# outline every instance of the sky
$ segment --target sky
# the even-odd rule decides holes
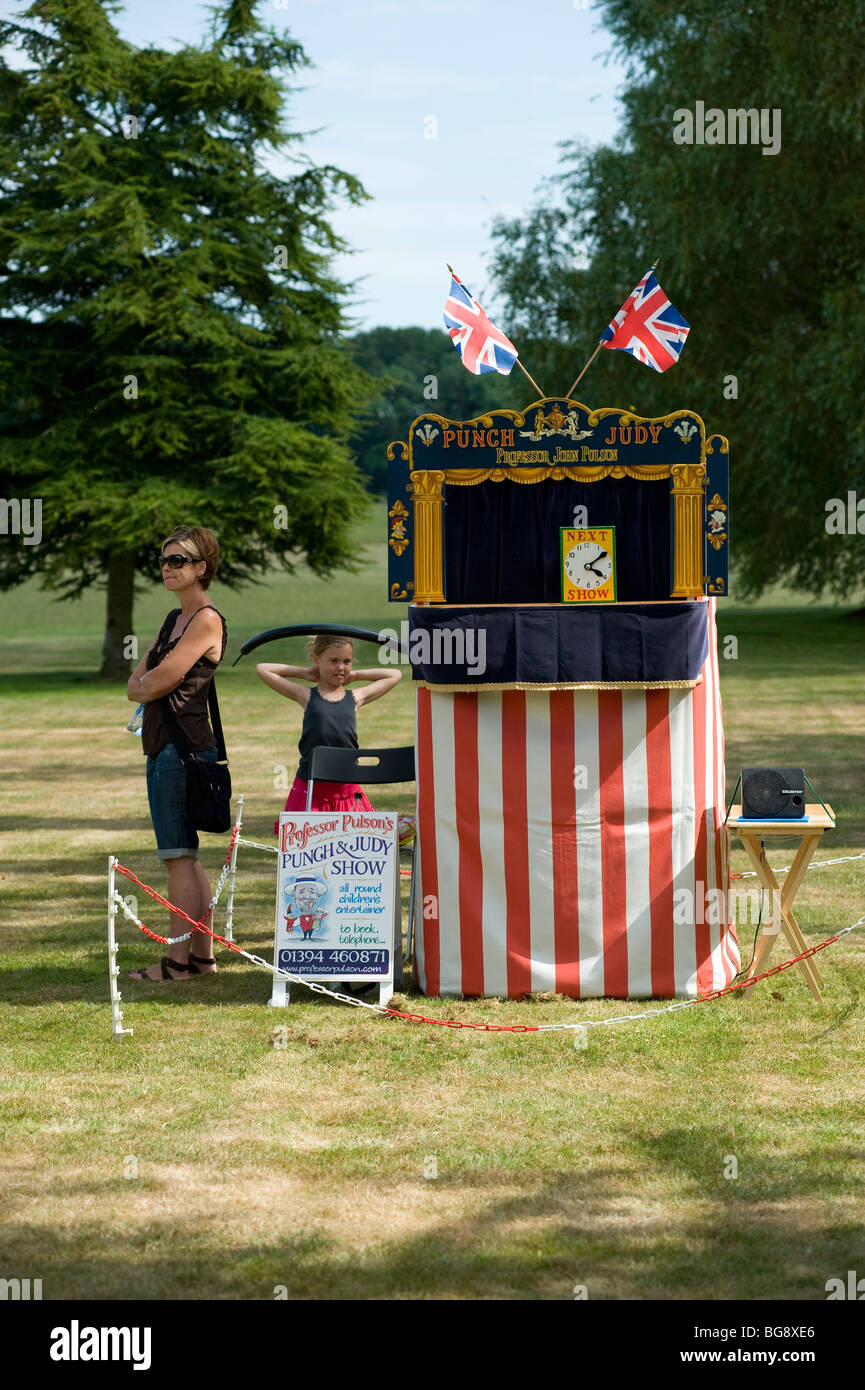
[[[300,42],[314,66],[301,74],[288,111],[290,127],[314,132],[304,146],[313,162],[333,164],[358,176],[373,199],[360,207],[334,210],[331,224],[354,250],[333,263],[339,278],[357,282],[350,311],[354,326],[441,326],[441,310],[449,287],[448,262],[491,315],[498,309],[489,293],[490,224],[495,216],[515,217],[531,205],[540,179],[556,171],[558,142],[577,137],[592,143],[611,141],[618,124],[617,93],[625,81],[622,66],[610,57],[612,38],[601,26],[591,0],[279,0],[259,0],[259,14]],[[124,37],[137,45],[177,46],[200,42],[206,30],[207,7],[196,0],[133,0],[113,20]],[[9,19],[26,5],[0,0],[0,15]],[[274,172],[288,174],[289,166],[275,159]]]

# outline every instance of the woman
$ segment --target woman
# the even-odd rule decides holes
[[[198,835],[186,816],[186,772],[166,725],[162,701],[167,697],[173,718],[199,759],[217,761],[217,745],[207,717],[208,694],[215,671],[225,652],[226,628],[224,617],[206,599],[206,591],[219,565],[219,545],[213,533],[204,527],[178,526],[164,542],[158,559],[165,588],[176,596],[180,606],[169,613],[150,648],[127,683],[128,700],[144,705],[142,745],[147,758],[147,790],[159,859],[168,867],[168,899],[195,921],[202,920],[211,902],[211,887],[198,858]],[[174,943],[159,963],[130,973],[130,978],[145,980],[189,980],[193,974],[212,973],[217,966],[209,950],[200,955],[191,950],[198,938]],[[171,937],[183,936],[190,928],[185,918],[171,914]]]

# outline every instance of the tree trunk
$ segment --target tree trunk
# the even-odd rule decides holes
[[[102,664],[99,674],[102,679],[127,681],[131,668],[130,663],[133,632],[133,611],[135,566],[134,555],[130,553],[111,554],[107,559],[107,591],[106,624],[102,656]]]

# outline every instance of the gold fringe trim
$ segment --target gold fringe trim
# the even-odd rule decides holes
[[[566,690],[691,689],[702,683],[702,674],[693,680],[613,682],[548,683],[515,682],[511,683],[471,684],[435,684],[424,681],[413,681],[415,688],[428,690],[441,693],[488,692],[498,692],[508,690],[543,691]]]
[[[565,478],[586,483],[596,482],[610,476],[617,478],[628,477],[645,481],[660,480],[671,476],[672,465],[625,465],[615,463],[606,465],[582,465],[578,466],[554,464],[544,466],[507,468],[494,466],[484,469],[444,469],[445,482],[452,486],[471,486],[489,480],[500,482],[506,480],[522,484],[532,484],[548,478],[559,480]]]

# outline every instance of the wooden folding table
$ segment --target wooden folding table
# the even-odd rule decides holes
[[[729,831],[740,838],[753,865],[760,884],[769,892],[772,912],[758,939],[748,978],[761,973],[767,963],[779,932],[783,931],[794,954],[798,955],[808,948],[792,910],[792,905],[814,853],[825,831],[834,827],[834,814],[831,807],[807,804],[805,819],[783,820],[741,820],[741,806],[732,806],[727,824]],[[779,883],[763,852],[762,842],[771,837],[799,839],[799,844],[783,885]],[[824,983],[814,956],[797,963],[813,996],[821,1002],[820,984]]]

